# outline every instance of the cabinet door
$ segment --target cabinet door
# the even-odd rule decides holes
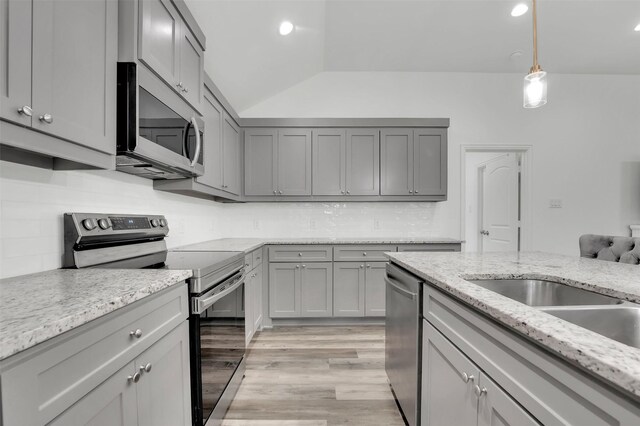
[[[252,196],[256,196],[275,195],[276,187],[276,172],[275,168],[276,160],[277,131],[270,129],[248,129],[244,131],[245,137],[245,195]]]
[[[33,122],[26,109],[24,114],[19,112],[20,108],[26,107],[30,108],[32,104],[31,91],[31,82],[32,5],[32,1],[16,0],[0,0],[0,117],[28,126]]]
[[[380,195],[380,182],[379,176],[380,164],[380,154],[379,131],[368,129],[347,130],[346,151],[346,186],[347,194],[352,195]]]
[[[148,66],[171,86],[177,88],[179,82],[180,66],[179,53],[181,25],[181,20],[170,0],[144,0],[139,2],[140,8],[139,13],[140,17],[138,41],[138,58]]]
[[[239,129],[233,121],[231,117],[225,112],[223,126],[223,156],[224,160],[223,167],[223,190],[236,195],[240,194],[240,138]]]
[[[470,360],[425,320],[423,320],[422,375],[422,383],[421,424],[425,426],[442,426],[446,425],[467,426],[476,426],[478,405],[478,398],[474,392],[474,386],[479,377],[480,371]]]
[[[381,131],[381,195],[411,195],[413,190],[413,129],[386,129]]]
[[[334,262],[334,274],[333,315],[339,317],[351,316],[360,317],[365,315],[365,262]]]
[[[278,195],[290,196],[311,195],[311,131],[307,129],[283,129],[278,131],[277,166],[277,185]]]
[[[385,316],[386,312],[386,288],[385,284],[386,266],[386,262],[370,262],[366,264],[365,275],[365,316]]]
[[[312,171],[313,176],[312,181],[312,195],[345,195],[346,177],[345,179],[346,163],[346,154],[345,131],[340,129],[314,129],[312,133],[313,166]]]
[[[111,154],[115,153],[116,84],[118,4],[111,0],[77,1],[47,1],[39,0],[33,2],[33,46],[32,93],[34,116],[31,124],[34,128],[100,151]]]
[[[179,55],[180,70],[178,88],[186,100],[198,109],[200,109],[204,90],[204,52],[186,24],[182,21],[180,31]]]
[[[539,426],[540,424],[526,411],[484,373],[480,373],[480,378],[478,386],[482,391],[478,405],[478,426]]]
[[[222,190],[223,179],[222,144],[222,130],[223,110],[221,106],[212,95],[206,92],[203,102],[203,110],[205,126],[203,145],[204,173],[202,176],[196,178],[197,182]]]
[[[143,376],[137,384],[138,422],[139,426],[176,425],[191,426],[190,370],[188,322],[184,322],[144,352],[134,362]],[[146,366],[149,371],[142,371]]]
[[[325,262],[321,263],[309,263],[301,265],[302,276],[301,281],[301,317],[329,317],[333,315],[332,300],[333,302],[333,275],[332,271],[333,267],[331,262]]]
[[[301,313],[300,307],[301,301],[300,264],[292,263],[271,263],[269,266],[269,296],[270,316],[274,318],[289,317],[299,317]]]
[[[243,306],[245,326],[245,344],[247,345],[250,343],[254,333],[253,322],[253,316],[254,312],[253,307],[253,301],[255,290],[255,283],[253,273],[250,273],[246,279],[243,287],[243,291],[238,293],[242,300],[238,302]]]
[[[446,129],[416,129],[414,132],[414,152],[413,156],[414,168],[414,193],[418,195],[444,195],[447,191],[447,139]]]
[[[262,326],[263,316],[263,277],[262,264],[254,270],[255,275],[253,279],[254,288],[252,305],[254,326],[253,327],[254,333],[260,330]]]
[[[54,426],[80,425],[87,426],[134,426],[138,424],[136,386],[128,377],[133,375],[137,370],[137,365],[131,362],[90,392],[47,425]]]

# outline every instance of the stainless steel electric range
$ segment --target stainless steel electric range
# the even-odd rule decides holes
[[[230,312],[216,308],[222,299],[236,298],[244,301],[244,253],[238,252],[168,251],[165,240],[170,228],[165,216],[80,213],[69,213],[64,215],[65,241],[64,266],[70,268],[157,269],[192,270],[194,276],[189,279],[190,303],[190,346],[192,411],[193,425],[200,426],[216,424],[222,419],[241,382],[245,369],[244,361],[245,349],[244,310]]]

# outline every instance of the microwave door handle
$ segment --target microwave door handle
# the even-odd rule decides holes
[[[194,157],[190,165],[193,167],[196,165],[199,158],[202,147],[202,141],[200,135],[199,128],[196,120],[195,117],[191,117],[191,122],[193,125],[196,137],[196,148]]]
[[[192,125],[192,124],[189,120],[185,126],[183,132],[183,141],[182,152],[182,156],[185,157],[189,158],[189,151],[188,144],[189,136],[188,138],[189,132],[189,130]]]

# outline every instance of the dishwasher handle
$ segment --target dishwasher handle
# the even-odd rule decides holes
[[[418,294],[407,290],[400,285],[399,286],[399,282],[388,276],[385,276],[385,282],[389,285],[392,290],[405,297],[411,300],[416,300]]]

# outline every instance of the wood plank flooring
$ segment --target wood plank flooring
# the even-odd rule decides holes
[[[404,426],[403,421],[391,393],[384,368],[384,326],[372,325],[359,326],[303,327],[280,327],[262,332],[254,341],[248,351],[245,378],[221,425],[225,426],[312,426],[359,425]]]

